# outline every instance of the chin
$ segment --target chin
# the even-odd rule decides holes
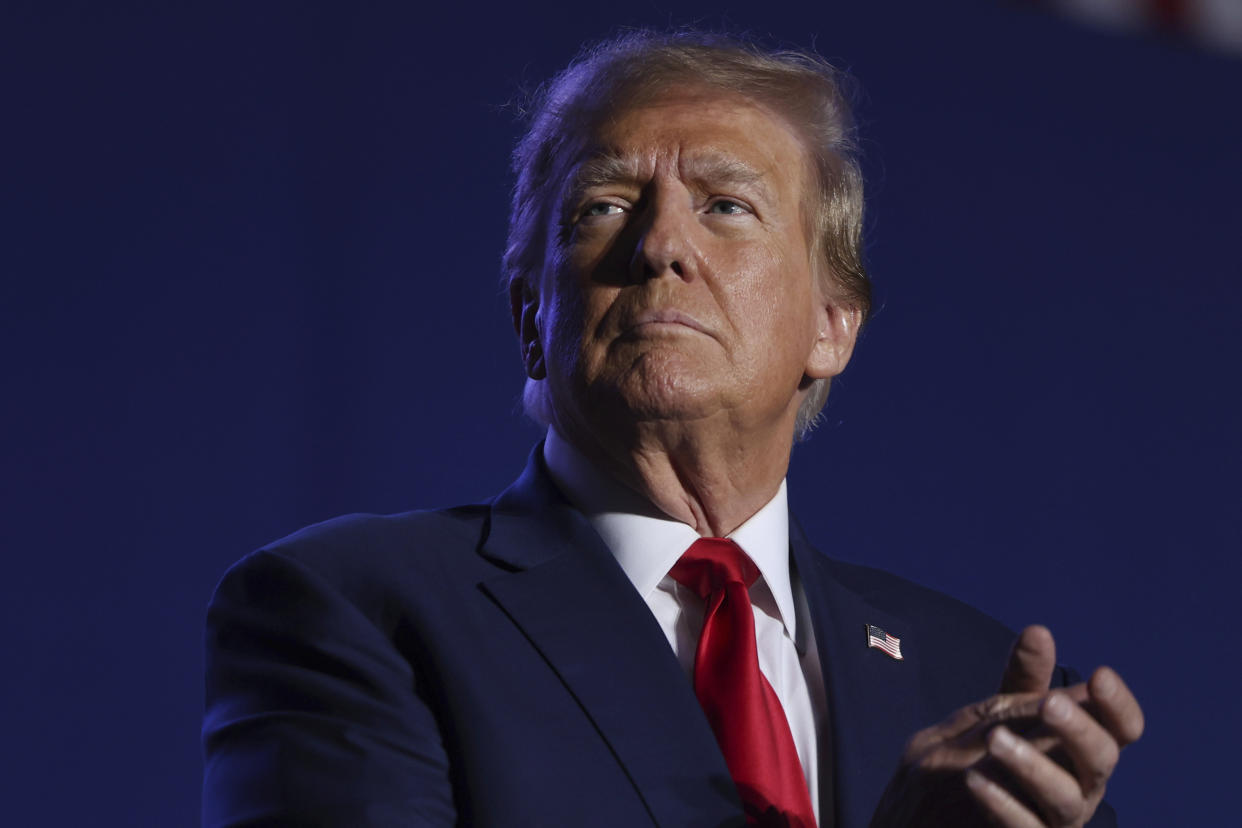
[[[636,422],[659,420],[694,420],[706,417],[720,409],[723,395],[719,376],[707,377],[701,374],[666,371],[640,371],[632,372],[622,378],[610,395],[613,409],[623,412]]]

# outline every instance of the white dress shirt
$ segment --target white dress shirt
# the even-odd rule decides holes
[[[554,430],[549,428],[543,454],[552,479],[569,501],[587,517],[650,608],[691,681],[704,608],[701,598],[668,576],[670,569],[699,536],[693,528],[664,514],[645,499],[605,474]],[[765,506],[728,536],[749,556],[762,574],[750,590],[754,612],[760,669],[782,703],[806,779],[817,822],[819,818],[818,737],[827,706],[822,673],[803,591],[790,567],[786,486],[783,480],[776,494]]]

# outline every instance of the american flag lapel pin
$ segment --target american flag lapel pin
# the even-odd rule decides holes
[[[877,648],[896,660],[903,660],[900,646],[901,642],[899,638],[887,633],[883,629],[870,624],[866,624],[867,644],[869,648]]]

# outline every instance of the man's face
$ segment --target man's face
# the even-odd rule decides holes
[[[831,377],[843,368],[853,342],[854,326],[815,285],[804,210],[809,165],[801,142],[781,118],[737,95],[685,92],[621,111],[599,130],[565,180],[559,214],[554,210],[541,283],[530,293],[518,325],[525,344],[536,337],[544,358],[555,423],[564,431],[657,420],[720,422],[745,430],[792,426],[807,378]]]

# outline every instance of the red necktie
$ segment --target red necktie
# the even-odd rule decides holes
[[[699,538],[670,570],[671,577],[705,599],[704,622],[695,657],[694,690],[709,720],[743,802],[749,825],[815,828],[814,812],[794,741],[780,701],[759,668],[753,612],[748,589],[760,575],[757,567],[732,540],[717,538]]]

